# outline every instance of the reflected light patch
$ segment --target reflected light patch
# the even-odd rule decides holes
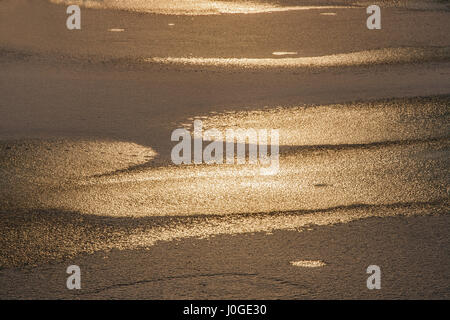
[[[297,267],[312,268],[322,267],[326,265],[323,261],[317,260],[301,260],[299,261],[291,261],[290,264]]]
[[[380,102],[370,104],[362,103],[340,104],[317,106],[278,106],[249,111],[240,110],[200,115],[194,118],[189,118],[182,126],[189,131],[194,120],[202,119],[203,130],[216,129],[223,133],[228,129],[238,130],[252,128],[256,130],[271,128],[279,130],[279,146],[286,146],[342,145],[349,144],[361,144],[388,141],[422,139],[426,137],[432,138],[441,136],[442,132],[448,132],[446,123],[442,122],[446,106],[445,102],[427,102],[411,100],[386,103]],[[239,138],[243,139],[246,137],[236,134]],[[423,121],[429,119],[428,123]]]
[[[100,1],[88,0],[50,0],[51,2],[59,4],[74,4],[90,8],[103,9],[115,9],[140,12],[173,15],[207,15],[230,14],[241,14],[264,13],[292,11],[322,9],[347,8],[357,8],[349,6],[282,6],[274,4],[253,2],[249,1],[222,1],[200,0],[174,0],[170,1],[164,0],[123,0],[119,1],[115,0],[104,0]]]
[[[280,56],[285,55],[296,55],[299,53],[297,52],[285,52],[279,51],[281,52],[273,52],[272,55]]]
[[[23,181],[29,188],[33,183],[56,184],[66,181],[77,184],[77,181],[119,170],[123,170],[129,167],[143,164],[154,158],[158,153],[151,148],[131,142],[123,141],[88,139],[51,139],[45,140],[32,139],[7,142],[3,142],[0,146],[7,144],[9,150],[3,153],[1,159],[4,179],[8,176],[15,177],[29,177]],[[13,183],[18,185],[19,181]]]
[[[234,67],[247,69],[270,68],[300,68],[323,67],[331,67],[354,66],[380,64],[403,63],[422,62],[430,60],[448,59],[450,55],[450,47],[445,47],[441,48],[389,48],[337,54],[323,56],[309,57],[285,58],[281,59],[273,58],[216,58],[194,57],[153,57],[144,59],[145,62],[162,64],[181,65],[189,66]]]

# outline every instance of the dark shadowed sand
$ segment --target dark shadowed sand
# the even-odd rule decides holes
[[[262,13],[243,14],[210,12],[208,0],[205,9],[142,9],[124,11],[111,8],[82,8],[82,31],[65,29],[65,6],[44,1],[2,0],[0,4],[0,298],[138,299],[240,299],[371,298],[446,299],[450,298],[449,211],[449,154],[450,14],[446,2],[423,1],[397,2],[395,6],[383,0],[383,30],[369,31],[365,26],[365,2],[322,1],[314,4],[334,6],[304,10],[285,9],[289,6],[311,5],[311,1],[258,1]],[[280,171],[275,174],[261,175],[257,165],[172,165],[170,133],[181,126],[189,129],[195,119],[201,119],[206,128],[273,128],[280,130]],[[75,292],[65,289],[66,269],[71,263],[82,267],[82,291]],[[382,290],[366,289],[366,268],[373,264],[382,267]],[[264,6],[285,8],[268,13]]]

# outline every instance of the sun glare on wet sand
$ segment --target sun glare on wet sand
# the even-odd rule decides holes
[[[280,299],[449,299],[450,213],[449,200],[450,12],[446,2],[430,0],[399,1],[279,0],[101,0],[0,0],[0,299],[254,299]]]

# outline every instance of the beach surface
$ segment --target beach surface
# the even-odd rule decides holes
[[[178,1],[179,6],[169,7],[158,1],[124,1],[119,8],[112,1],[83,3],[81,30],[69,31],[65,25],[67,4],[62,1],[0,0],[0,299],[448,299],[450,295],[449,173],[450,39],[449,3],[436,1],[378,2],[382,8],[382,30],[366,29],[366,2],[312,1],[201,2],[201,6],[192,6],[189,1]],[[205,128],[229,129],[279,129],[279,172],[261,174],[260,165],[173,165],[171,133],[178,128],[192,129],[193,120],[202,120]],[[82,290],[66,289],[66,267],[75,264],[82,269]],[[368,265],[379,265],[382,272],[382,290],[369,290],[366,285]]]

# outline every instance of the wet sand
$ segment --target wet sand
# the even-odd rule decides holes
[[[450,71],[448,10],[424,7],[419,10],[391,6],[383,12],[383,30],[371,34],[365,27],[365,7],[332,9],[336,16],[319,15],[331,9],[304,10],[243,15],[170,15],[91,9],[83,9],[83,30],[69,33],[65,28],[65,7],[44,1],[0,1],[0,170],[2,176],[0,194],[0,298],[156,298],[300,299],[305,298],[449,298],[448,209],[448,118]],[[202,119],[207,127],[228,128],[276,128],[280,130],[280,173],[262,177],[253,166],[174,166],[170,160],[172,129],[191,126],[193,119]],[[76,293],[65,290],[66,268],[70,263],[82,266],[82,290]],[[382,268],[382,290],[374,292],[365,287],[367,265],[376,264]],[[310,269],[293,266],[290,262],[301,260],[323,261],[326,265]],[[272,54],[278,51],[298,52],[288,58]],[[123,28],[124,32],[109,32],[110,28]]]
[[[449,282],[448,273],[450,262],[447,248],[450,244],[448,235],[449,221],[448,215],[430,216],[375,218],[329,226],[305,228],[301,231],[275,231],[271,234],[262,233],[235,235],[222,235],[209,239],[184,239],[177,241],[160,243],[147,250],[118,250],[79,256],[75,259],[68,259],[64,262],[30,268],[18,269],[5,268],[0,271],[0,296],[5,299],[61,298],[68,299],[449,299]],[[65,288],[66,275],[65,268],[70,264],[78,264],[82,269],[82,290],[70,291]],[[381,267],[381,290],[368,290],[366,286],[366,268],[373,263]],[[292,266],[291,262],[299,260],[323,261],[325,266],[313,268]]]
[[[45,59],[69,58],[93,62],[113,59],[136,60],[158,57],[187,58],[281,58],[271,53],[283,51],[298,53],[292,57],[316,57],[389,48],[450,48],[448,31],[450,24],[445,4],[441,4],[441,10],[409,10],[402,7],[383,7],[382,30],[367,30],[366,24],[367,14],[365,5],[352,8],[321,9],[255,14],[228,14],[216,16],[196,16],[148,14],[107,9],[82,9],[82,30],[70,31],[65,27],[67,16],[65,6],[52,4],[44,0],[33,1],[19,0],[15,1],[3,0],[0,12],[0,20],[1,48],[26,53],[41,54]],[[123,29],[123,32],[111,32],[110,29]],[[335,16],[320,15],[332,12]],[[20,19],[16,18],[20,13]]]

